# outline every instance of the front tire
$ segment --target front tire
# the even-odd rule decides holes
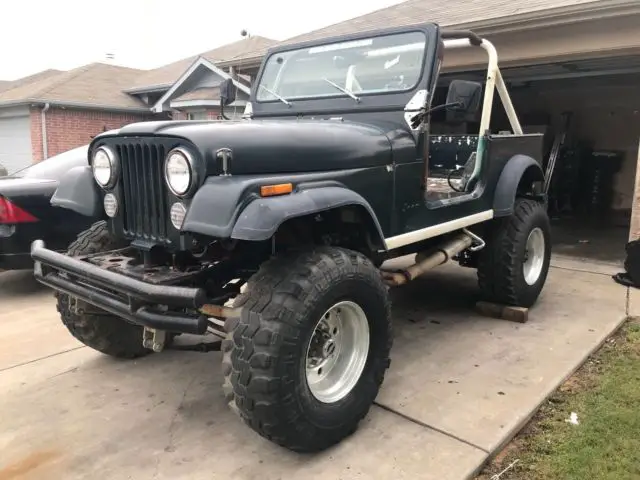
[[[487,300],[507,305],[530,307],[536,302],[546,281],[550,264],[551,250],[550,222],[544,205],[537,201],[526,199],[517,199],[511,216],[497,221],[491,228],[486,247],[479,252],[478,267],[478,281],[482,294]]]
[[[243,307],[240,319],[230,320],[227,325],[229,335],[223,343],[223,372],[225,376],[225,392],[244,421],[259,434],[280,445],[298,452],[319,451],[337,443],[355,431],[360,420],[366,415],[378,392],[389,364],[389,355],[392,339],[389,301],[387,291],[375,266],[361,254],[343,249],[323,247],[301,254],[277,258],[266,263],[248,283],[247,290],[235,304]]]
[[[120,318],[107,313],[77,315],[71,307],[71,298],[67,294],[56,292],[57,306],[62,322],[73,336],[85,345],[100,352],[114,357],[131,359],[136,358],[149,354],[151,350],[142,347],[143,333],[142,327],[131,324]],[[81,233],[68,249],[68,255],[76,256],[113,250],[123,246],[113,239],[109,233],[106,222],[102,221],[96,223],[89,229]]]

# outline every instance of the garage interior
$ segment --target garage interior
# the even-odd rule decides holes
[[[548,191],[554,253],[612,264],[621,265],[625,257],[625,245],[628,241],[634,192],[640,133],[640,56],[626,56],[614,58],[589,59],[501,69],[525,133],[544,133],[543,168],[546,172],[554,151],[558,151]],[[492,122],[492,134],[510,130],[508,119],[496,93]],[[444,85],[454,78],[484,81],[485,71],[448,73],[442,77]],[[468,123],[460,126],[448,126],[448,130],[434,133],[477,133],[477,124]]]
[[[552,222],[555,253],[619,264],[624,260],[625,252],[624,248],[629,236],[640,134],[640,95],[637,87],[640,83],[640,58],[630,56],[568,62],[546,65],[508,69],[504,73],[523,127],[527,133],[541,132],[545,135],[544,159],[546,172],[555,142],[563,139],[559,149],[549,189],[549,211]]]

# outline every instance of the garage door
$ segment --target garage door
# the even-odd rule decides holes
[[[6,168],[8,173],[12,173],[31,164],[32,158],[30,131],[30,116],[12,116],[0,118],[0,164]]]

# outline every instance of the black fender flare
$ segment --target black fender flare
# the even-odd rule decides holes
[[[381,227],[371,206],[361,195],[347,188],[336,186],[324,186],[302,190],[288,195],[255,199],[244,208],[238,217],[232,231],[231,237],[238,240],[257,241],[263,241],[272,237],[281,224],[291,219],[347,206],[360,206],[368,213],[377,237],[372,239],[376,245],[386,250],[386,245]]]
[[[85,216],[100,218],[104,217],[104,211],[101,204],[101,197],[99,189],[94,179],[91,167],[87,166],[78,166],[70,169],[59,182],[58,186],[50,201],[52,206],[71,210]]]
[[[499,177],[494,194],[493,209],[495,217],[512,215],[518,188],[524,178],[529,183],[540,181],[544,181],[544,174],[542,168],[538,162],[531,157],[524,155],[516,155],[508,160]]]

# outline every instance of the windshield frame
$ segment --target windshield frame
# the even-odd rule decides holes
[[[267,116],[286,116],[306,114],[345,113],[371,111],[392,111],[403,109],[416,90],[426,89],[431,91],[439,34],[439,27],[432,23],[362,32],[354,34],[288,45],[270,49],[262,63],[251,92],[252,117]],[[356,101],[351,97],[337,90],[335,95],[321,95],[323,96],[285,98],[291,103],[288,105],[276,99],[258,99],[258,90],[262,82],[266,67],[269,61],[273,56],[293,51],[325,46],[337,43],[349,42],[404,33],[422,33],[425,37],[425,48],[423,54],[422,65],[415,84],[410,88],[387,91],[371,92],[353,92],[359,97],[360,101]]]

